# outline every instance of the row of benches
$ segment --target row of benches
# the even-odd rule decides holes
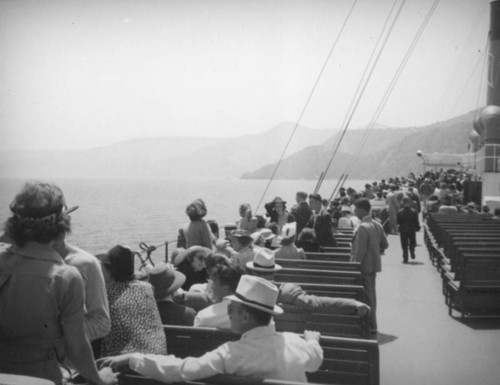
[[[324,357],[323,362],[319,370],[313,373],[306,373],[309,383],[326,384],[378,385],[380,376],[379,371],[379,350],[377,341],[321,336],[320,341]],[[164,328],[168,344],[169,353],[182,358],[190,356],[200,356],[207,352],[216,348],[226,342],[237,340],[239,336],[231,332],[208,328],[199,328],[180,326],[166,326]],[[290,385],[299,383],[271,380],[263,380],[223,375],[219,375],[202,381],[188,382],[186,384],[238,384],[253,385],[258,384],[281,385]],[[119,384],[136,385],[148,385],[159,384],[156,381],[132,374],[122,374]]]
[[[500,222],[486,221],[484,215],[464,214],[460,215],[440,214],[429,214],[424,236],[433,263],[441,273],[443,281],[443,292],[450,316],[453,315],[453,310],[459,310],[461,317],[486,316],[500,316]]]

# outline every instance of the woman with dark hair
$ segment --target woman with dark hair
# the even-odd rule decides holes
[[[267,212],[266,216],[270,217],[270,222],[275,223],[279,226],[279,230],[278,235],[280,235],[282,230],[283,226],[288,223],[288,219],[289,213],[286,209],[286,201],[284,201],[279,197],[275,197],[272,202],[267,203],[265,206]]]
[[[110,280],[107,285],[107,290],[111,322],[111,332],[102,340],[102,356],[106,356],[139,351],[146,354],[166,354],[166,339],[162,327],[162,323],[151,284],[145,281],[137,280],[134,271],[134,254],[129,248],[117,245],[100,258],[105,269],[109,272]]]
[[[12,215],[5,224],[6,237],[14,243],[10,248],[0,254],[0,373],[6,373],[37,377],[52,381],[57,384],[62,384],[60,365],[67,357],[84,378],[95,384],[117,384],[116,376],[109,370],[98,372],[84,326],[84,285],[82,276],[75,267],[67,265],[59,254],[54,250],[54,245],[71,230],[69,213],[77,208],[68,209],[61,189],[52,183],[32,182],[26,184],[10,205]]]
[[[191,221],[179,230],[178,247],[189,248],[193,246],[200,246],[213,249],[215,241],[215,237],[212,233],[208,224],[203,218],[207,215],[207,209],[205,203],[202,199],[196,199],[186,207],[186,213],[190,220]]]
[[[176,254],[172,262],[175,268],[185,275],[186,279],[182,287],[182,289],[187,291],[194,284],[207,283],[208,279],[208,275],[206,267],[206,260],[209,255],[212,254],[212,249],[199,246],[193,246],[186,250],[182,250]]]
[[[304,250],[304,252],[319,252],[319,246],[316,234],[314,230],[310,228],[304,228],[299,234],[297,242],[297,247],[298,247]]]
[[[318,244],[322,247],[336,247],[337,243],[333,235],[332,226],[332,217],[328,214],[324,214],[322,215],[318,215],[315,222],[314,229],[316,233]]]

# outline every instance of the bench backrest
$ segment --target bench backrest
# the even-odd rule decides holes
[[[265,379],[260,379],[249,377],[242,377],[230,375],[217,375],[203,380],[169,383],[172,385],[244,385],[311,385],[311,383],[306,383],[290,381]],[[119,374],[119,385],[164,385],[165,383],[135,374]]]
[[[500,290],[500,258],[464,258],[461,271],[461,285],[464,289],[485,288],[496,289]]]
[[[306,260],[319,260],[340,261],[349,262],[351,257],[351,256],[350,252],[306,252]]]
[[[275,282],[304,282],[317,283],[336,284],[340,285],[344,284],[349,285],[361,285],[362,283],[361,273],[356,271],[326,270],[318,269],[314,270],[310,269],[290,268],[283,268],[275,273]]]
[[[332,297],[341,298],[347,298],[356,300],[365,303],[367,303],[366,293],[364,287],[360,285],[345,285],[323,284],[315,283],[293,282],[298,284],[303,290],[312,295]]]
[[[324,354],[324,360],[318,372],[307,374],[308,381],[323,384],[336,384],[379,385],[379,351],[377,341],[371,340],[330,337],[322,336],[320,341]],[[183,358],[189,356],[201,356],[206,352],[214,349],[226,342],[236,340],[240,337],[233,333],[210,328],[200,328],[165,325],[164,329],[167,340],[168,353]]]
[[[361,264],[358,262],[332,261],[324,260],[313,260],[291,259],[281,259],[277,258],[275,262],[285,268],[317,269],[331,270],[350,271],[361,271]]]
[[[282,305],[281,305],[284,310],[284,313],[274,317],[277,331],[285,331],[297,333],[302,333],[306,330],[320,331],[321,335],[328,336],[370,339],[370,328],[368,315],[363,316],[334,314],[319,312],[307,312],[292,305]]]

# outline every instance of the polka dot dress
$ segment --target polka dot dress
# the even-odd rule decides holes
[[[160,315],[154,298],[152,286],[148,282],[135,281],[119,282],[112,281],[108,283],[107,290],[111,322],[111,332],[102,340],[102,356],[112,356],[132,352],[148,354],[166,354],[166,338],[162,326]]]

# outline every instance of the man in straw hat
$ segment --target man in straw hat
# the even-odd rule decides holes
[[[16,196],[10,206],[12,214],[5,224],[6,235],[14,244],[0,255],[0,373],[7,373],[34,376],[52,381],[57,384],[63,383],[60,365],[67,357],[84,378],[95,384],[117,384],[116,376],[109,370],[98,372],[85,328],[84,281],[79,271],[75,267],[67,265],[62,257],[53,246],[71,230],[70,209],[67,208],[62,190],[54,184],[41,182],[28,182]]]
[[[366,304],[352,299],[344,298],[338,298],[323,296],[319,296],[308,294],[301,286],[296,283],[275,283],[275,274],[281,270],[282,266],[276,263],[274,253],[267,253],[264,248],[262,252],[256,253],[254,261],[248,262],[246,267],[248,274],[257,276],[266,279],[278,285],[279,295],[278,302],[285,304],[291,304],[305,311],[321,312],[332,314],[355,315],[363,316],[369,313],[370,309]]]
[[[272,316],[283,313],[282,308],[276,305],[278,290],[276,286],[264,279],[255,276],[243,275],[234,294],[229,297],[228,313],[231,321],[231,330],[242,335],[240,340],[226,343],[198,358],[192,357],[182,359],[172,356],[130,354],[102,359],[101,364],[117,369],[127,367],[144,375],[163,382],[177,382],[191,381],[219,374],[228,374],[289,381],[307,382],[305,372],[315,372],[320,366],[323,359],[323,351],[319,344],[319,333],[306,331],[303,337],[293,333],[278,333],[270,323]]]
[[[186,279],[185,275],[169,266],[163,262],[158,264],[149,271],[148,281],[153,287],[154,294],[160,315],[162,324],[192,326],[196,312],[192,308],[175,303],[173,299],[173,295],[184,283]]]

